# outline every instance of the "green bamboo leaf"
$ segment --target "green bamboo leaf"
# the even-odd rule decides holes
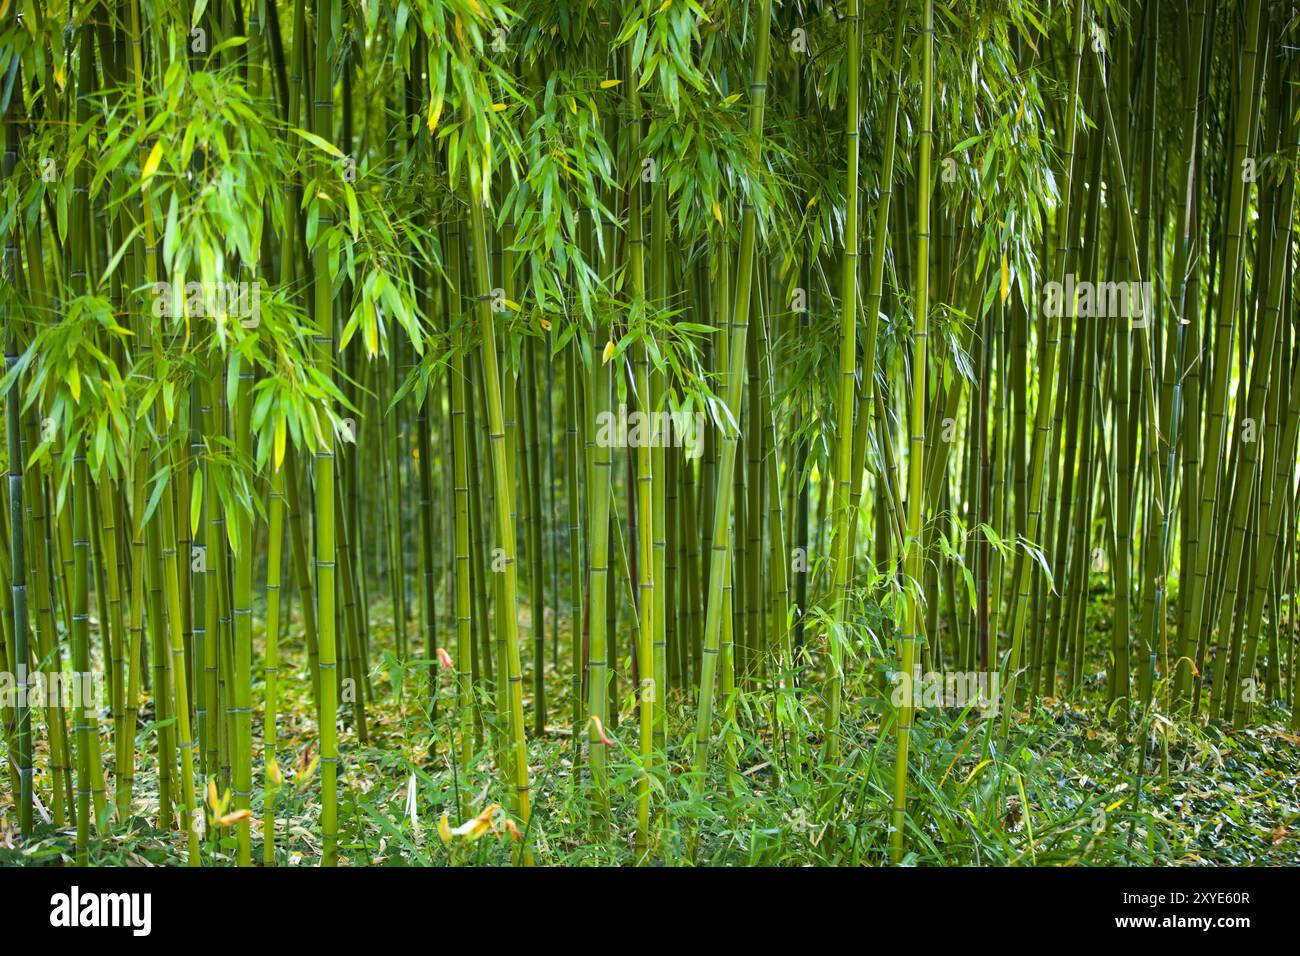
[[[170,466],[164,466],[151,480],[153,487],[145,509],[140,521],[142,525],[147,524],[153,515],[162,496],[168,485],[170,470]]]
[[[335,158],[341,159],[345,156],[336,146],[324,138],[314,133],[303,130],[296,127],[291,127],[291,131],[306,140],[313,145]]]
[[[192,536],[197,535],[201,518],[203,503],[204,476],[203,468],[195,469],[191,489],[190,512],[190,532]]]

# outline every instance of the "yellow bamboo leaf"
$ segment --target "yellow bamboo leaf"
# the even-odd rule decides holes
[[[606,343],[602,357],[602,364],[607,364],[613,356],[615,349],[615,343],[611,340]]]
[[[379,343],[378,338],[378,322],[374,319],[373,307],[367,311],[370,311],[369,319],[363,326],[365,340],[367,351],[369,356],[374,357],[378,356],[378,347]]]
[[[441,97],[435,102],[431,100],[428,123],[429,132],[433,133],[438,125],[445,105]]]
[[[656,13],[661,13],[669,8],[672,4],[672,0],[664,0],[663,4],[659,7]]]
[[[473,842],[477,840],[493,828],[493,816],[496,810],[500,809],[500,805],[495,803],[489,805],[477,816],[454,828],[449,829],[449,836],[461,836],[465,842]]]
[[[600,84],[600,89],[607,89],[615,87],[621,84],[622,80],[620,79],[605,79]]]
[[[551,331],[552,324],[550,320],[542,316],[539,320],[541,327],[546,331]]]
[[[251,811],[247,809],[241,809],[232,813],[225,815],[220,818],[219,822],[222,827],[229,827],[241,821],[251,817]]]
[[[439,821],[437,827],[438,833],[441,839],[445,843],[449,843],[452,837],[451,829],[449,823],[448,815],[444,812]]]
[[[503,103],[492,103],[492,108],[494,112],[501,112],[507,110],[507,105]]]
[[[281,785],[283,781],[283,777],[277,761],[273,759],[269,761],[266,770],[266,775],[268,780],[272,785],[277,787]]]
[[[156,172],[160,165],[163,154],[163,144],[161,140],[155,143],[142,169],[141,180],[146,183]]]
[[[274,436],[274,467],[277,472],[280,468],[285,454],[286,444],[287,423],[285,417],[280,417],[277,421]]]
[[[1005,303],[1009,293],[1009,274],[1007,256],[1004,251],[1001,257],[1000,274],[1000,288],[1001,300]]]
[[[214,814],[219,814],[221,809],[219,799],[215,778],[210,777],[208,781],[208,786],[207,797],[209,805]]]
[[[993,762],[989,759],[985,759],[976,765],[971,771],[963,783],[963,786],[967,786],[978,773],[982,769]]]
[[[723,224],[723,218],[720,206],[717,201],[714,201],[712,205],[712,213],[715,219],[721,224]]]
[[[305,786],[313,776],[319,763],[319,755],[313,757],[310,763],[306,768],[301,770],[296,774],[295,781],[300,788]]]

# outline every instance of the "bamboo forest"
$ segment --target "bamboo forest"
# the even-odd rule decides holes
[[[1300,4],[1275,0],[0,0],[0,305],[3,502],[0,514],[0,866],[628,867],[1300,865]]]

